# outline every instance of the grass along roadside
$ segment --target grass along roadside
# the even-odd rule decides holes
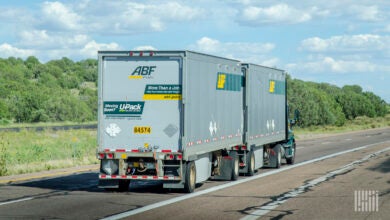
[[[14,123],[9,121],[8,123],[0,123],[0,128],[24,128],[28,127],[30,128],[39,127],[58,126],[68,126],[87,125],[96,125],[97,123],[96,121],[92,122],[83,122],[79,123],[73,122],[53,122],[47,123],[49,122],[30,123]]]
[[[0,176],[3,176],[35,172],[47,170],[93,164],[99,163],[96,157],[96,130],[89,130],[85,129],[75,130],[67,130],[55,131],[48,129],[40,132],[25,130],[18,132],[0,132]]]
[[[344,126],[339,127],[335,126],[314,126],[305,128],[301,128],[297,126],[294,127],[294,131],[296,139],[303,139],[316,137],[324,135],[344,133],[349,132],[363,130],[388,127],[390,126],[390,114],[387,114],[385,117],[371,118],[365,116],[356,118],[352,120],[347,121]]]

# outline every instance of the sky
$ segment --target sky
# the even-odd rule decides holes
[[[302,80],[327,83],[341,87],[345,85],[359,85],[366,91],[373,92],[390,104],[390,36],[390,0],[282,0],[278,1],[264,0],[167,0],[163,1],[151,0],[64,0],[57,1],[14,0],[0,2],[0,57],[5,58],[12,56],[24,59],[30,56],[35,56],[43,63],[52,60],[67,57],[75,61],[90,58],[97,58],[97,50],[191,50],[286,70],[293,78]]]

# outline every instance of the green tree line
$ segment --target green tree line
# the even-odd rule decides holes
[[[43,122],[71,121],[75,122],[96,121],[97,117],[97,59],[89,59],[75,62],[67,58],[42,63],[33,55],[24,60],[19,58],[0,59],[0,122],[5,123],[13,122],[17,123],[22,122],[30,123]],[[348,85],[340,88],[331,84],[308,82],[288,77],[288,100],[292,116],[295,109],[300,110],[300,126],[332,125],[341,126],[347,121],[359,116],[380,117],[387,115],[387,103],[378,96],[371,92],[364,92],[359,85]]]
[[[39,61],[36,57],[31,56],[24,60],[17,58],[11,57],[7,59],[0,59],[0,118],[3,123],[7,121],[32,123],[41,122],[74,121],[74,122],[95,121],[97,113],[97,92],[96,88],[97,80],[97,61],[93,59],[83,60],[79,62],[74,62],[67,58],[50,61],[44,64]]]
[[[303,127],[325,125],[343,126],[346,120],[352,120],[359,116],[376,117],[384,117],[387,113],[387,103],[378,96],[371,92],[364,92],[362,88],[358,85],[346,85],[341,88],[327,83],[321,83],[307,82],[297,79],[292,79],[288,76],[287,81],[288,87],[287,91],[288,95],[288,100],[290,112],[290,116],[293,117],[295,109],[300,110],[300,125]]]

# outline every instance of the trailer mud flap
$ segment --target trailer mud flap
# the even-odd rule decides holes
[[[282,148],[284,148],[279,144],[275,145],[270,151],[269,163],[267,167],[274,168],[280,168],[281,164],[281,160],[283,156],[282,152]]]
[[[232,171],[234,164],[234,158],[230,156],[225,156],[221,158],[220,171],[219,175],[214,175],[214,180],[231,180],[232,175]]]

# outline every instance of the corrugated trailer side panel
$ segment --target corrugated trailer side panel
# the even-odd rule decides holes
[[[245,137],[248,146],[256,145],[257,146],[281,141],[286,139],[286,75],[283,70],[280,70],[252,64],[244,64],[246,71],[246,103],[247,113],[246,117],[247,123],[247,131]]]
[[[242,73],[239,65],[239,61],[196,53],[187,51],[185,61],[183,67],[185,76],[183,76],[183,100],[185,113],[183,146],[185,149],[184,157],[187,159],[194,155],[200,155],[200,154],[241,144],[242,142],[243,120],[243,111],[242,106],[243,100]]]

